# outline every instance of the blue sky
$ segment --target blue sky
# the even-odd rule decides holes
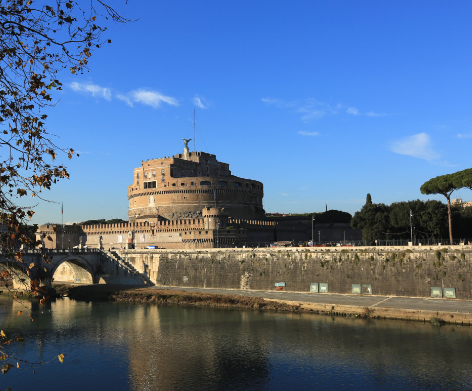
[[[64,203],[64,222],[76,222],[94,218],[127,218],[127,187],[133,180],[133,169],[146,159],[170,156],[183,150],[182,138],[193,138],[193,110],[196,109],[197,150],[215,154],[219,160],[228,163],[234,175],[263,181],[265,187],[264,206],[266,211],[291,213],[321,211],[327,207],[353,213],[361,209],[368,192],[377,204],[432,198],[444,201],[443,197],[424,197],[418,189],[427,179],[471,167],[472,123],[472,22],[472,3],[435,1],[175,1],[131,0],[127,5],[122,0],[112,2],[126,17],[138,20],[124,25],[110,25],[105,35],[113,41],[92,55],[89,72],[82,75],[61,74],[65,89],[54,97],[59,101],[50,113],[49,130],[58,135],[57,144],[78,150],[81,156],[67,163],[71,177],[43,195],[50,200]],[[52,203],[39,203],[33,223],[60,222],[60,205]],[[472,201],[472,191],[460,190],[452,196]]]

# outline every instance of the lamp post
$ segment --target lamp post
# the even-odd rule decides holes
[[[411,242],[413,245],[413,234],[412,219],[412,215],[413,217],[412,212],[410,208],[410,222],[411,238]]]
[[[311,244],[312,248],[314,244],[314,224],[315,218],[313,214],[312,215],[312,242],[311,240],[312,246]]]
[[[319,239],[318,243],[321,244],[320,236],[320,232],[322,231],[318,231]]]

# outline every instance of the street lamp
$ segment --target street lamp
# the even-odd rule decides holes
[[[410,208],[410,222],[411,238],[411,242],[413,245],[413,234],[412,219],[412,215],[413,217],[412,212]]]
[[[313,214],[312,215],[312,242],[311,240],[312,246],[311,244],[312,248],[314,244],[314,224],[315,218]]]

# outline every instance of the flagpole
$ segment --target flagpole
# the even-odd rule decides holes
[[[63,251],[64,247],[63,241],[64,237],[64,232],[63,215],[63,201],[61,204],[61,217],[62,233],[62,248],[61,248]]]

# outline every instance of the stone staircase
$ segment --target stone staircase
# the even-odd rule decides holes
[[[133,265],[126,260],[122,258],[118,253],[114,251],[110,251],[102,250],[102,254],[106,257],[113,262],[117,263],[128,273],[134,276],[137,276],[141,278],[146,286],[153,286],[155,285],[149,278],[146,274],[142,273],[135,269]]]

